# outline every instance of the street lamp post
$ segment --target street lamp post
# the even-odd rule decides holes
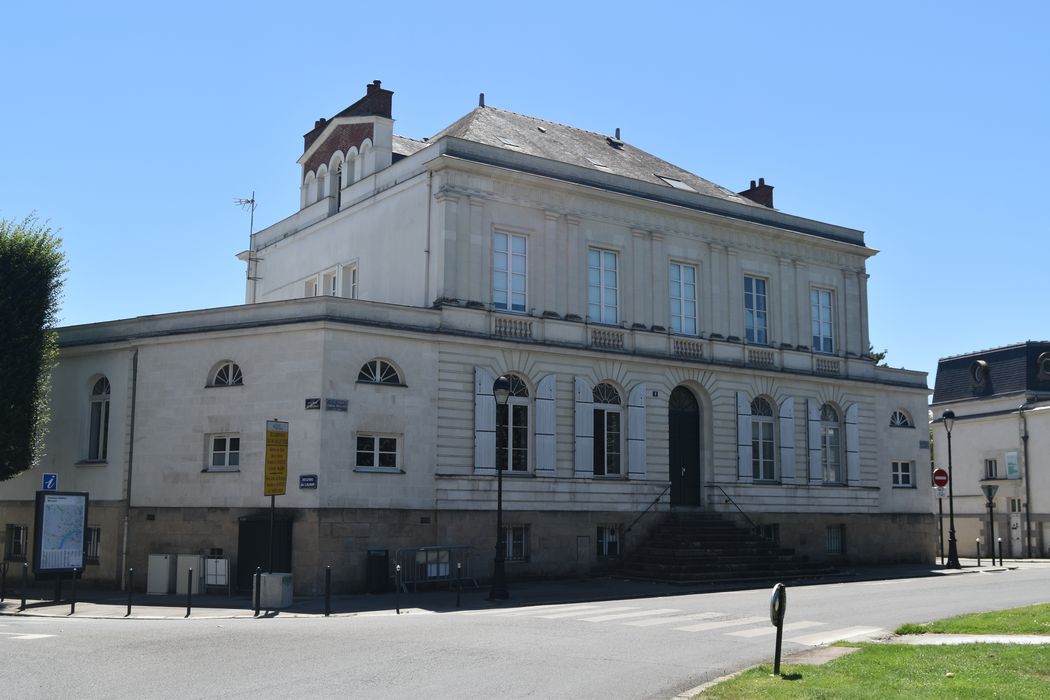
[[[987,500],[988,517],[989,529],[987,538],[989,554],[989,558],[994,560],[994,546],[993,542],[994,536],[994,521],[993,512],[994,504],[993,500],[998,490],[998,485],[992,484],[982,484],[981,488],[985,495]]]
[[[496,463],[497,485],[497,516],[495,553],[493,577],[489,596],[489,600],[505,600],[509,598],[505,577],[505,551],[503,539],[502,510],[502,473],[505,465]],[[493,392],[497,406],[497,418],[495,422],[498,430],[499,421],[498,419],[500,408],[507,405],[511,391],[510,381],[502,375],[495,380],[493,387]]]
[[[948,466],[949,510],[949,534],[947,568],[953,568],[958,569],[962,568],[959,562],[954,519],[953,481],[951,435],[955,419],[955,413],[949,408],[942,413],[942,419],[945,427],[947,438]]]

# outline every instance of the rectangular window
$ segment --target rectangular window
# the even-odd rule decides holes
[[[505,405],[496,405],[496,458],[499,469],[523,472],[528,471],[528,445],[529,441],[528,426],[528,414],[529,408],[527,403],[513,403]]]
[[[208,471],[239,471],[240,441],[239,434],[216,434],[209,436],[209,446],[210,458],[208,464]]]
[[[88,460],[95,461],[106,461],[108,452],[108,429],[110,402],[107,398],[99,399],[91,400],[90,428],[89,441]]]
[[[22,525],[8,524],[6,528],[6,536],[5,559],[15,561],[25,561],[27,554],[28,530],[27,526]]]
[[[599,525],[596,532],[597,556],[600,558],[606,558],[619,557],[621,553],[620,544],[620,530],[619,526],[613,525],[609,526]]]
[[[677,263],[670,263],[670,279],[671,327],[673,332],[689,335],[697,335],[697,305],[696,284],[697,272],[696,267]]]
[[[774,424],[771,416],[754,416],[752,420],[752,475],[755,480],[772,481],[776,479],[774,441]]]
[[[100,558],[101,528],[96,526],[90,526],[86,529],[85,558],[87,564],[98,564]]]
[[[1009,498],[1008,501],[1009,508],[1009,512],[1014,513],[1022,513],[1022,502],[1020,498]]]
[[[812,347],[813,352],[834,353],[833,326],[833,313],[832,292],[824,289],[811,289],[811,313]]]
[[[593,470],[595,476],[618,476],[621,472],[621,450],[620,446],[621,430],[621,413],[617,410],[595,408],[593,415]]]
[[[998,479],[997,468],[997,459],[984,459],[985,471],[985,479]]]
[[[529,525],[513,525],[503,527],[502,535],[504,547],[504,556],[506,561],[528,561],[530,556],[529,537]]]
[[[845,553],[845,525],[828,525],[826,529],[826,553],[830,555],[840,555]]]
[[[359,434],[357,438],[356,455],[356,466],[366,468],[393,469],[399,469],[400,465],[399,454],[399,440],[397,436],[385,435]]]
[[[768,328],[766,280],[758,277],[744,276],[744,285],[745,333],[747,343],[768,344],[767,328]]]
[[[780,543],[779,530],[779,524],[775,523],[770,523],[768,524],[763,524],[758,527],[758,531],[760,536],[765,539],[775,543]]]
[[[304,288],[304,296],[309,297],[317,296],[319,288],[317,278],[306,280]]]
[[[527,309],[526,297],[527,285],[527,241],[525,236],[496,232],[493,241],[493,308],[524,313]]]
[[[343,296],[347,298],[354,299],[358,299],[358,266],[355,264],[343,266],[342,275],[342,282]]]
[[[325,295],[333,296],[337,296],[337,277],[335,272],[323,274],[323,287]]]
[[[915,484],[913,476],[914,472],[914,464],[910,461],[893,461],[891,464],[891,471],[892,485],[895,487],[914,488]]]
[[[615,252],[593,248],[588,249],[588,317],[591,322],[610,324],[618,324],[618,256]]]

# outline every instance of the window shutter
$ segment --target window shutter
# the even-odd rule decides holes
[[[535,403],[536,422],[535,435],[536,453],[535,468],[537,476],[556,476],[555,425],[555,397],[556,379],[555,375],[548,375],[541,380],[537,386]]]
[[[475,367],[475,393],[474,400],[475,438],[475,473],[495,474],[496,451],[495,446],[495,401],[492,390],[494,381],[493,375],[484,368]]]
[[[811,482],[823,482],[823,472],[821,456],[821,434],[820,411],[820,403],[813,399],[807,399],[808,411],[808,438],[809,460],[809,478]]]
[[[788,397],[780,404],[778,409],[780,465],[781,481],[785,483],[791,483],[795,481],[795,443],[794,398]]]
[[[858,411],[857,404],[852,404],[845,412],[846,461],[847,471],[847,484],[859,485],[860,477],[859,434],[857,421]]]
[[[750,401],[747,394],[743,392],[737,392],[737,435],[738,457],[738,479],[743,482],[752,482],[752,445]]]
[[[594,472],[593,457],[593,387],[587,379],[580,377],[575,377],[575,477],[592,477]]]
[[[645,479],[647,474],[646,455],[646,384],[639,384],[630,391],[628,403],[628,479]]]

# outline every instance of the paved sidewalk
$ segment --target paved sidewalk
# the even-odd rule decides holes
[[[456,610],[642,598],[771,587],[774,582],[731,582],[689,586],[626,580],[608,576],[582,579],[509,582],[510,600],[489,601],[487,588],[465,588],[458,597],[454,590],[442,589],[403,593],[336,595],[331,596],[331,615],[344,617],[359,615],[431,612],[442,613]],[[844,571],[839,576],[789,582],[790,587],[837,582],[896,579],[930,576],[1005,572],[1012,568],[1039,566],[1050,568],[1050,561],[1007,561],[1005,566],[976,566],[974,560],[963,560],[961,570],[944,569],[938,566],[902,565],[860,568]],[[0,615],[68,617],[71,610],[69,581],[64,582],[61,601],[54,602],[54,583],[32,584],[27,592],[26,609],[21,611],[21,594],[18,583],[8,577],[5,601],[0,602]],[[127,593],[79,584],[74,616],[80,618],[127,618]],[[198,595],[192,597],[189,617],[193,619],[250,618],[254,613],[250,596]],[[184,619],[188,616],[186,595],[150,595],[134,592],[130,617],[140,619]],[[323,595],[296,597],[290,607],[277,611],[261,611],[265,617],[324,616],[325,602]]]

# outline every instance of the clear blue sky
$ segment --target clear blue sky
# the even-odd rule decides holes
[[[307,3],[213,2],[204,3],[9,3],[1,12],[0,72],[5,104],[0,111],[0,217],[19,219],[33,211],[61,231],[70,267],[60,316],[66,325],[243,302],[244,266],[233,256],[247,247],[249,221],[232,199],[257,194],[256,229],[296,211],[302,134],[359,98],[373,78],[394,91],[395,132],[427,137],[472,109],[483,91],[488,104],[604,133],[620,128],[626,141],[736,191],[760,176],[775,187],[775,205],[787,212],[867,231],[867,244],[881,252],[869,262],[870,333],[876,349],[888,348],[890,365],[933,372],[938,357],[1050,335],[1045,276],[1050,235],[1047,189],[1050,170],[1050,2],[965,2],[791,3],[782,2],[514,3]]]

